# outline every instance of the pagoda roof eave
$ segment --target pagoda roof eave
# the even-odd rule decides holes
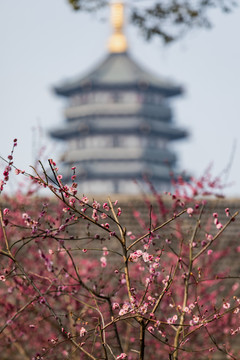
[[[171,97],[181,95],[185,92],[182,86],[177,86],[169,88],[165,87],[155,86],[151,84],[138,82],[134,83],[125,83],[121,84],[117,83],[107,84],[108,83],[97,84],[91,83],[93,84],[87,83],[80,85],[82,86],[72,87],[65,86],[59,87],[54,87],[53,90],[55,94],[61,96],[65,97],[69,97],[75,94],[83,93],[89,91],[108,91],[117,90],[122,91],[126,90],[141,91],[146,91],[156,92],[161,94],[167,97]]]
[[[83,129],[82,131],[77,129],[65,128],[60,129],[53,129],[48,132],[50,136],[55,139],[64,140],[76,137],[77,136],[82,137],[86,137],[86,133],[90,132],[88,128]],[[183,139],[189,136],[189,134],[186,130],[182,129],[174,128],[170,128],[172,129],[167,129],[159,131],[153,130],[151,136],[159,136],[159,134],[163,136],[170,141]],[[144,130],[132,128],[133,129],[118,129],[118,135],[125,134],[130,134],[137,135],[135,134],[144,136]],[[108,129],[98,129],[98,131],[94,131],[91,128],[91,136],[98,135],[116,134],[116,129]],[[150,135],[148,129],[146,129],[148,136]]]
[[[166,96],[173,96],[183,94],[183,88],[166,79],[156,75],[144,69],[126,52],[124,53],[110,54],[96,67],[92,71],[81,77],[72,79],[52,88],[57,95],[68,97],[75,93],[99,90],[126,89],[156,91],[162,93]]]

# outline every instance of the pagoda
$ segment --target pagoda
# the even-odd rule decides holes
[[[146,182],[146,176],[158,191],[169,191],[171,180],[171,174],[175,172],[177,159],[175,153],[170,150],[169,146],[172,141],[185,138],[187,135],[186,131],[178,128],[174,125],[172,113],[169,103],[171,97],[182,94],[182,88],[143,69],[129,54],[126,37],[123,32],[124,12],[123,4],[119,2],[111,5],[113,32],[108,45],[109,51],[105,59],[91,71],[84,76],[70,80],[54,88],[55,94],[67,98],[67,106],[65,110],[65,124],[62,128],[54,129],[50,132],[51,137],[60,140],[68,146],[61,159],[62,165],[62,173],[66,181],[70,181],[72,173],[71,167],[76,166],[77,181],[82,193],[101,194],[118,193],[138,193],[141,187],[147,189]]]

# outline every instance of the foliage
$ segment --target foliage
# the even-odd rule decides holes
[[[202,225],[205,203],[192,197],[200,192],[204,193],[203,184],[213,185],[208,177],[203,177],[200,182],[193,181],[190,190],[180,191],[186,184],[180,179],[176,194],[166,194],[168,201],[164,202],[162,196],[155,194],[162,220],[159,225],[156,215],[151,209],[148,229],[144,231],[143,221],[136,234],[123,226],[124,212],[116,201],[111,200],[101,203],[78,194],[74,166],[71,185],[63,184],[54,160],[49,160],[50,173],[43,169],[36,169],[33,176],[15,168],[16,174],[27,176],[34,186],[47,188],[54,196],[50,198],[37,197],[32,190],[27,194],[17,193],[15,197],[1,196],[5,205],[0,213],[1,231],[0,301],[1,305],[0,330],[1,359],[114,359],[179,359],[190,360],[195,356],[199,359],[214,359],[218,353],[225,358],[239,359],[239,319],[240,299],[238,295],[239,277],[231,278],[228,268],[222,268],[216,273],[218,261],[227,254],[227,249],[219,250],[217,245],[222,234],[238,215],[227,208],[225,212],[226,222],[222,223],[218,214],[214,212],[206,228]],[[4,170],[1,191],[5,188],[13,167],[13,149]],[[225,286],[226,280],[230,286]]]
[[[130,2],[127,4],[130,12],[130,20],[132,24],[139,28],[146,39],[151,39],[154,37],[160,37],[166,43],[176,40],[190,29],[201,27],[209,28],[211,26],[210,15],[210,10],[214,8],[218,8],[227,13],[231,12],[238,2],[234,0],[197,0],[193,1],[183,0],[165,0],[139,1],[135,0]],[[107,5],[109,1],[103,0],[67,0],[75,10],[86,11],[95,11]]]

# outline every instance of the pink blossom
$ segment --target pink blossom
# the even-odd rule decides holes
[[[230,307],[230,303],[226,302],[223,304],[223,308],[225,309],[229,309]]]
[[[130,254],[129,259],[131,262],[137,262],[140,257],[142,256],[142,251],[140,250],[135,251],[134,253]]]
[[[109,211],[109,207],[107,203],[106,202],[103,204],[103,208],[107,211]]]
[[[193,316],[193,323],[197,324],[199,321],[200,320],[198,316],[194,315]]]
[[[100,258],[101,266],[101,267],[105,268],[107,265],[107,260],[105,256],[104,256]]]
[[[226,216],[229,217],[230,216],[230,212],[229,208],[226,208],[225,211]]]
[[[191,217],[194,211],[193,208],[189,207],[188,209],[187,207],[187,212],[189,216],[190,217]]]
[[[81,200],[82,203],[86,204],[90,201],[89,200],[85,195]]]
[[[189,309],[192,310],[195,308],[195,305],[192,303],[189,304]]]
[[[117,355],[117,359],[120,359],[118,360],[123,359],[124,359],[128,356],[127,355],[126,353],[121,353],[118,357]]]
[[[97,222],[99,219],[98,213],[96,209],[93,209],[92,218]]]
[[[86,336],[85,335],[87,332],[85,328],[83,327],[81,327],[80,332],[80,337]]]
[[[148,329],[149,332],[152,333],[154,332],[154,328],[151,326],[149,326]]]
[[[109,253],[108,249],[106,248],[108,247],[103,247],[102,251],[103,249],[103,256],[107,256]]]
[[[142,257],[145,263],[146,262],[150,262],[153,258],[154,257],[146,252],[144,252],[142,256]]]
[[[9,214],[9,210],[10,211],[8,208],[4,208],[3,213],[5,215]]]
[[[208,241],[212,241],[213,240],[213,236],[210,234],[206,234],[206,237]]]
[[[219,222],[216,226],[217,229],[219,230],[223,228],[223,225]]]
[[[162,283],[166,286],[168,282],[169,278],[169,276],[168,274],[164,280],[162,280]]]
[[[118,218],[121,214],[122,212],[122,211],[120,207],[119,206],[117,213]]]
[[[92,206],[93,208],[98,210],[100,207],[100,203],[98,203],[95,199],[92,204]]]
[[[124,315],[130,311],[131,309],[131,305],[127,302],[125,302],[122,307],[123,308],[119,311],[119,315],[121,316]]]
[[[26,219],[29,217],[27,213],[23,213],[22,215],[22,219],[26,220]]]
[[[112,308],[113,310],[118,309],[120,308],[119,303],[115,303],[117,302],[113,303]]]
[[[178,317],[179,316],[175,315],[172,317],[167,319],[167,323],[170,325],[171,324],[173,324],[177,321]]]
[[[158,329],[159,334],[163,337],[164,337],[165,339],[166,335],[163,331],[159,330]]]

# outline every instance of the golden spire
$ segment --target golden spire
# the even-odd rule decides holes
[[[112,53],[121,53],[126,51],[127,49],[127,41],[125,36],[123,32],[124,18],[124,6],[122,2],[118,1],[118,2],[111,3],[111,21],[113,28],[113,33],[110,38],[108,46],[109,51]]]

